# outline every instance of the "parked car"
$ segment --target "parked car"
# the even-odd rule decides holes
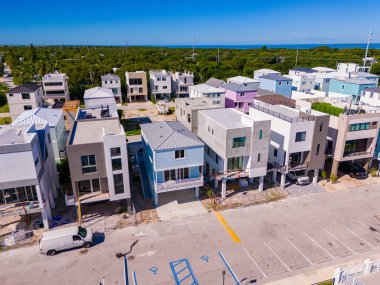
[[[45,254],[49,256],[53,256],[58,252],[68,249],[80,247],[89,248],[93,242],[93,233],[90,228],[86,228],[79,226],[71,226],[58,229],[48,231],[44,232],[41,239],[39,244],[40,248],[40,253]]]
[[[305,171],[300,170],[298,171],[290,171],[287,173],[287,177],[291,180],[296,184],[299,185],[306,185],[310,184],[310,180],[308,176],[305,173]]]
[[[355,163],[349,162],[341,162],[339,166],[339,170],[340,170],[346,174],[348,174],[350,177],[358,179],[364,179],[368,177],[367,171],[361,166]]]

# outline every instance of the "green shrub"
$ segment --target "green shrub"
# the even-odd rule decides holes
[[[327,177],[327,172],[324,170],[322,170],[321,175],[322,179],[324,179],[324,181]]]
[[[376,177],[377,175],[378,169],[377,169],[374,167],[373,166],[370,170],[370,176],[372,177]]]
[[[337,107],[331,105],[331,104],[323,102],[316,102],[314,103],[313,103],[311,108],[314,110],[329,114],[335,116],[340,116],[338,115],[344,112],[344,109]]]
[[[154,104],[158,103],[156,101],[156,97],[153,95],[151,95],[151,102]]]
[[[338,179],[338,177],[336,175],[332,174],[330,176],[330,181],[332,184],[336,184]]]

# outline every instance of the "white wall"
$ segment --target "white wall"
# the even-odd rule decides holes
[[[380,92],[363,91],[363,92],[360,98],[360,103],[367,105],[373,106],[380,107]]]

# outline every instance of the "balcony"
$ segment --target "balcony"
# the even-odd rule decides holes
[[[80,200],[81,204],[92,203],[109,200],[110,199],[109,194],[108,192],[104,193],[103,193],[99,191],[98,192],[94,192],[80,195]],[[66,193],[65,198],[66,206],[78,205],[74,195],[67,195]]]
[[[363,150],[361,151],[345,151],[344,150],[343,157],[347,158],[345,157],[351,157],[362,156],[371,155],[372,151]]]
[[[189,188],[202,186],[203,184],[203,176],[199,176],[201,177],[178,180],[170,180],[163,183],[155,183],[155,189],[157,193],[160,193],[172,191]]]

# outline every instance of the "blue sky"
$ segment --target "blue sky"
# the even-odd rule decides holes
[[[102,0],[84,1],[79,0],[49,1],[3,0],[1,6],[2,14],[0,22],[0,44],[93,44],[124,44],[127,39],[129,45],[150,45],[191,44],[194,37],[198,44],[289,44],[312,43],[359,43],[366,42],[369,30],[372,29],[374,34],[374,42],[380,42],[380,7],[377,0],[271,0],[245,0],[241,1],[221,0],[162,1],[142,0],[106,1]]]

